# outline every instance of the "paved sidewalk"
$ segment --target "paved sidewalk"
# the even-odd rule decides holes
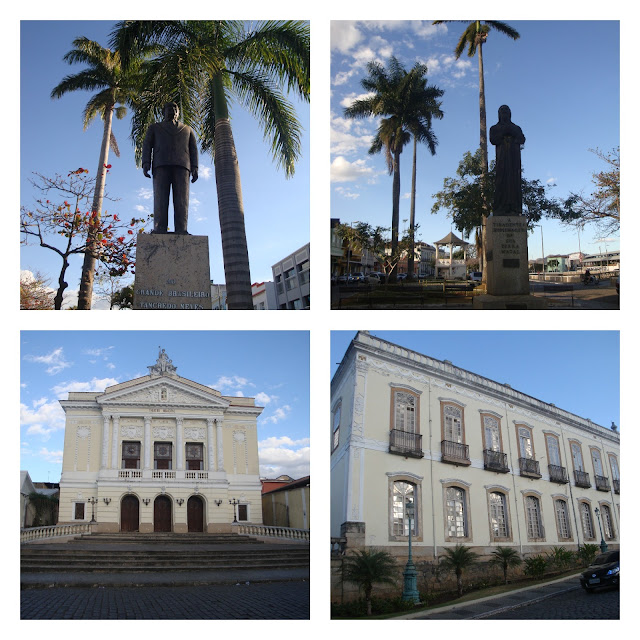
[[[466,620],[479,619],[540,601],[558,594],[580,589],[579,574],[568,578],[564,578],[542,585],[515,590],[498,595],[438,608],[428,612],[424,611],[408,614],[397,619],[459,620]]]
[[[179,572],[174,571],[110,573],[95,572],[21,573],[21,589],[52,587],[69,587],[73,586],[88,587],[175,586],[214,585],[245,583],[281,582],[309,580],[311,570],[307,568],[267,569],[247,569]]]
[[[281,583],[243,584],[234,585],[222,584],[205,586],[175,587],[150,586],[142,587],[80,587],[22,590],[21,595],[21,619],[43,619],[52,620],[71,619],[100,620],[107,619],[152,620],[235,619],[310,619],[309,582],[290,581]]]

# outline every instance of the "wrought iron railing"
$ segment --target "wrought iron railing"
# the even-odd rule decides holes
[[[615,478],[612,480],[614,492],[616,494],[620,494],[620,480]]]
[[[596,489],[600,491],[610,491],[610,484],[608,478],[603,476],[595,475],[595,479]]]
[[[556,465],[551,465],[552,464],[548,465],[550,481],[563,484],[568,483],[569,480],[567,471],[565,467]]]
[[[520,471],[521,475],[525,475],[529,477],[533,477],[540,478],[541,476],[539,468],[539,462],[534,459],[530,458],[519,458],[519,463]]]
[[[574,475],[575,485],[581,487],[585,488],[589,488],[591,485],[588,473],[583,471],[575,470]]]
[[[389,452],[406,456],[422,458],[424,454],[422,450],[422,435],[395,429],[390,430]]]
[[[489,450],[483,450],[484,458],[484,465],[485,469],[503,473],[507,473],[509,469],[507,462],[507,454],[499,451]]]
[[[470,464],[469,453],[469,445],[445,440],[441,441],[442,461],[445,462],[450,462],[456,464]]]

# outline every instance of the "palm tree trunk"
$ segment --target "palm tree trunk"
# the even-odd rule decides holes
[[[411,240],[408,261],[408,277],[409,279],[413,278],[414,274],[415,237],[415,207],[416,185],[416,169],[417,141],[415,135],[413,137],[413,150],[412,173],[411,199],[410,204],[410,236]]]
[[[391,241],[391,256],[394,261],[393,267],[389,279],[390,282],[395,282],[397,279],[398,260],[396,255],[398,246],[399,220],[400,183],[400,156],[399,152],[394,152],[393,159],[393,188]]]
[[[96,256],[99,248],[96,227],[91,226],[88,232],[81,277],[78,301],[78,310],[90,310],[92,303],[93,284],[95,271]],[[99,161],[96,177],[96,182],[92,207],[92,213],[96,214],[96,223],[100,218],[104,194],[110,141],[113,115],[113,105],[104,112],[104,128]]]
[[[489,209],[486,191],[488,174],[488,158],[487,135],[486,111],[483,64],[482,43],[480,40],[477,48],[478,52],[479,70],[479,98],[480,120],[480,141],[482,165],[481,187],[483,211],[482,222],[482,249],[480,259],[482,274],[482,279],[486,284],[486,254],[485,250],[486,230],[486,218],[489,213]]]
[[[253,309],[250,273],[239,167],[222,84],[222,76],[216,75],[213,82],[215,97],[215,137],[214,160],[223,256],[227,294],[228,309]]]

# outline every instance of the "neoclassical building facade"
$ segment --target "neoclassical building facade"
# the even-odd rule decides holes
[[[619,546],[619,434],[616,427],[607,428],[491,380],[359,331],[350,345],[331,383],[331,536],[343,540],[348,548],[379,547],[399,556],[406,555],[409,530],[411,525],[414,557],[430,561],[440,557],[443,547],[465,544],[486,557],[497,545],[515,547],[523,555],[541,553],[556,545],[571,549],[586,543],[599,544],[602,537],[611,549]],[[406,513],[407,500],[413,502],[416,514],[410,525]]]
[[[262,411],[253,398],[224,396],[218,391],[180,376],[165,351],[161,349],[156,363],[149,367],[148,375],[109,387],[102,392],[70,392],[68,399],[60,401],[66,415],[62,473],[60,485],[59,524],[97,521],[96,530],[103,532],[231,532],[233,521],[261,524],[262,514],[257,441],[257,419]]]

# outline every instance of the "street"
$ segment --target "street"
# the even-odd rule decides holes
[[[309,619],[310,613],[309,581],[290,581],[284,582],[178,587],[61,587],[42,589],[27,589],[21,591],[21,619],[175,619]]]
[[[567,592],[558,594],[533,604],[523,606],[500,613],[484,617],[483,619],[500,620],[563,620],[572,619],[576,620],[597,619],[620,619],[620,604],[619,589],[608,589],[588,594],[581,587]]]

